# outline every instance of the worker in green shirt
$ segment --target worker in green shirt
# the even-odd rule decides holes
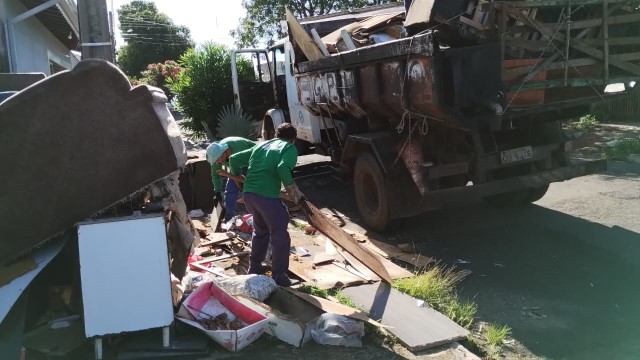
[[[263,274],[262,263],[266,256],[269,243],[272,247],[272,277],[279,286],[290,286],[291,282],[287,275],[291,240],[287,229],[289,221],[289,214],[287,208],[280,199],[281,185],[283,183],[291,200],[297,204],[304,197],[293,180],[292,173],[297,161],[297,151],[293,143],[297,137],[297,131],[291,124],[286,123],[279,125],[276,131],[277,138],[257,145],[253,149],[234,154],[229,160],[231,174],[238,175],[244,166],[249,166],[243,188],[245,205],[253,217],[253,228],[249,274]]]
[[[229,167],[228,160],[231,155],[254,147],[256,143],[250,140],[240,137],[228,137],[216,142],[214,142],[207,147],[206,152],[206,159],[211,165],[211,174],[215,195],[216,204],[222,202],[222,179],[218,172],[224,166]],[[228,221],[235,216],[236,205],[240,190],[236,183],[232,181],[227,181],[225,189],[224,203],[226,212],[224,221]]]

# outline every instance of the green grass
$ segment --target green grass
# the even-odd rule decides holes
[[[478,309],[477,305],[471,301],[466,301],[462,302],[457,299],[453,299],[444,307],[444,314],[452,320],[462,326],[466,328],[470,328],[473,323],[476,314]]]
[[[640,136],[635,138],[629,138],[623,139],[619,142],[612,146],[609,146],[604,149],[604,157],[609,160],[618,160],[625,161],[629,155],[634,154],[640,154]]]
[[[511,329],[509,326],[505,325],[489,324],[486,328],[485,337],[487,341],[490,346],[499,347],[504,341],[511,333]]]
[[[599,124],[598,118],[594,115],[589,114],[591,115],[586,115],[581,117],[577,122],[576,124],[576,128],[584,131],[591,130],[596,127],[595,126]]]
[[[342,292],[338,290],[333,295],[338,301],[339,303],[352,308],[359,310],[361,310],[361,307],[356,304],[352,299],[352,298],[347,295],[343,294]]]
[[[329,291],[321,289],[316,286],[312,285],[302,285],[295,290],[312,295],[327,299],[330,296]]]
[[[441,312],[463,327],[468,328],[472,326],[477,310],[476,304],[471,301],[460,301],[454,287],[467,276],[466,272],[456,271],[453,267],[445,268],[440,266],[436,266],[411,278],[401,279],[394,281],[393,286],[400,291],[416,298],[424,300],[427,304],[436,310]]]

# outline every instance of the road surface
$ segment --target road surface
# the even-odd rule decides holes
[[[507,324],[513,329],[513,335],[534,354],[551,359],[637,359],[640,355],[640,224],[640,165],[610,161],[608,173],[584,177],[552,185],[546,196],[534,205],[520,209],[498,210],[487,207],[477,200],[451,205],[444,209],[403,221],[393,230],[380,237],[391,243],[413,243],[423,253],[474,273],[462,283],[461,296],[475,299],[479,307],[478,317],[483,321]],[[351,185],[341,183],[328,176],[299,179],[301,190],[318,206],[346,215],[354,222],[349,227],[358,227],[359,220]]]

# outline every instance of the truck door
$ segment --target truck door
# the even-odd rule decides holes
[[[240,107],[254,118],[254,120],[262,120],[267,110],[274,107],[273,67],[268,60],[268,51],[265,49],[240,49],[232,52],[231,56],[232,78],[235,104]]]

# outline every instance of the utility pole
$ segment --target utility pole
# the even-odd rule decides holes
[[[95,58],[102,59],[115,63],[112,38],[109,23],[109,18],[106,0],[77,0],[80,29],[82,54],[82,59],[86,59]]]

